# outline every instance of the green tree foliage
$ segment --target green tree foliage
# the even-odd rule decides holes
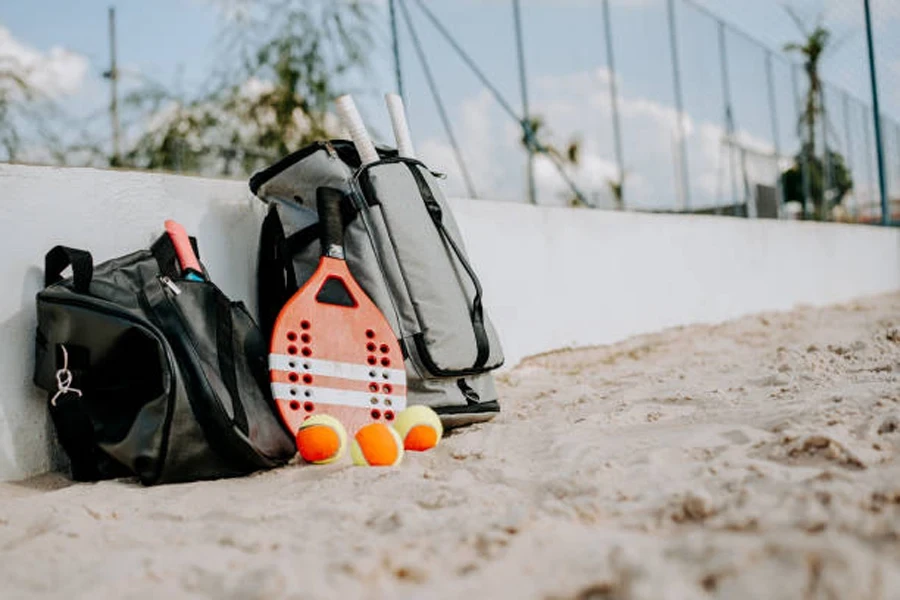
[[[352,71],[367,68],[366,49],[371,46],[369,5],[360,1],[308,0],[258,0],[240,2],[242,11],[223,32],[222,62],[228,66],[214,91],[186,101],[157,86],[148,86],[127,98],[126,103],[144,115],[143,132],[124,157],[125,164],[134,167],[242,176],[312,141],[335,135],[338,124],[330,109],[331,101],[343,91],[345,76]]]
[[[852,174],[846,165],[843,156],[835,151],[829,150],[824,161],[806,148],[795,156],[794,164],[782,174],[782,189],[786,199],[799,200],[803,198],[805,193],[802,166],[806,160],[806,174],[808,178],[809,194],[814,201],[815,213],[812,217],[823,220],[827,219],[831,210],[840,203],[853,186]]]

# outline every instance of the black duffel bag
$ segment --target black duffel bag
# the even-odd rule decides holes
[[[135,475],[146,485],[234,476],[282,465],[295,454],[295,444],[275,414],[268,383],[266,340],[242,303],[230,301],[211,281],[182,279],[173,244],[165,234],[148,250],[142,250],[93,266],[90,253],[58,245],[45,256],[45,288],[37,294],[37,317],[35,383],[48,393],[49,410],[60,444],[69,458],[73,479],[85,481]],[[73,276],[62,280],[62,271],[71,265]]]

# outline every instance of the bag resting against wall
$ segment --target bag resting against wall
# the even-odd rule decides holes
[[[269,333],[282,306],[316,269],[320,254],[318,220],[315,207],[316,189],[324,185],[344,190],[348,199],[342,210],[345,226],[346,259],[351,272],[389,321],[403,350],[408,378],[408,399],[411,404],[425,404],[436,410],[447,427],[491,419],[500,409],[491,371],[503,364],[503,354],[496,331],[485,311],[480,282],[469,261],[459,231],[434,174],[419,160],[399,157],[394,150],[379,148],[380,161],[361,167],[357,152],[349,140],[314,143],[251,177],[251,191],[270,206],[261,230],[258,281],[261,328]]]
[[[60,442],[69,459],[74,480],[94,480],[137,474],[144,485],[234,476],[281,465],[295,455],[295,444],[275,415],[267,380],[267,342],[241,302],[231,302],[212,282],[180,279],[174,249],[166,234],[148,250],[142,250],[94,266],[89,252],[58,246],[46,255],[45,288],[37,296],[35,383],[48,393],[50,414]],[[61,272],[71,264],[73,277],[62,280]]]

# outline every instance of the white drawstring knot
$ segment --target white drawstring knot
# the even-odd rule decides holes
[[[61,345],[63,356],[63,367],[56,372],[56,377],[58,390],[54,396],[50,400],[51,405],[56,406],[56,401],[60,395],[71,392],[76,393],[79,397],[83,396],[80,390],[70,387],[73,380],[73,376],[71,372],[68,368],[68,355],[65,346]]]

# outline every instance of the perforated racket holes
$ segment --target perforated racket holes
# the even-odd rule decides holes
[[[389,349],[390,350],[387,344],[382,344],[379,349],[382,354],[386,354],[389,353]]]
[[[309,370],[311,367],[310,363],[308,362],[304,362],[302,366],[304,370]]]
[[[392,392],[392,388],[391,384],[384,384],[382,389],[384,394],[391,394]],[[390,400],[387,400],[386,403],[390,404]]]
[[[387,410],[389,411],[385,411],[384,416],[385,420],[391,421],[394,419],[394,415],[393,411]]]
[[[310,398],[312,397],[312,391],[308,389],[304,390],[304,395],[305,397]]]
[[[311,341],[311,336],[307,333],[303,333],[300,337],[301,342],[305,344],[309,344]]]
[[[388,371],[383,371],[382,374],[383,379],[388,380],[390,377],[390,375]]]
[[[294,400],[289,403],[290,410],[296,411],[300,409],[300,404],[298,401]]]
[[[381,418],[381,411],[377,409],[372,409],[370,413],[372,419],[377,420]]]
[[[297,335],[294,331],[289,331],[286,335],[287,339],[292,342],[295,342],[297,339]]]
[[[377,405],[379,402],[378,398],[374,396],[373,395],[370,399],[370,404],[375,405]]]
[[[310,401],[306,401],[305,403],[304,401],[303,407],[306,412],[313,412],[315,408],[315,407],[314,403]]]
[[[289,373],[288,378],[291,383],[295,383],[299,381],[299,375],[296,373],[293,372]]]
[[[372,339],[375,337],[375,333],[374,330],[370,329],[367,329],[365,332],[366,337],[370,339]]]
[[[312,351],[310,347],[306,346],[304,346],[301,351],[302,355],[306,357],[308,357],[312,355]]]
[[[298,348],[294,345],[289,345],[287,349],[289,355],[296,355],[298,351]]]
[[[377,363],[377,358],[373,355],[369,355],[367,358],[367,363],[370,365],[376,365]]]
[[[307,320],[303,320],[300,325],[302,330],[309,330],[311,326],[310,322]]]
[[[296,369],[297,365],[298,364],[294,361],[291,361],[288,363],[289,369]]]
[[[376,344],[372,342],[368,342],[370,343],[367,343],[366,348],[368,352],[375,352],[376,348]]]
[[[389,367],[391,364],[391,360],[387,357],[383,357],[381,360],[381,365],[385,367]]]
[[[369,373],[369,377],[374,379],[375,378],[377,377],[377,374],[374,370],[370,370]]]
[[[303,375],[303,383],[307,385],[311,385],[313,382],[313,377],[311,374],[307,373]]]
[[[374,393],[377,393],[379,390],[379,386],[378,384],[373,382],[369,384],[369,390]]]
[[[298,391],[297,388],[291,387],[289,390],[289,394],[292,396],[296,396]]]

